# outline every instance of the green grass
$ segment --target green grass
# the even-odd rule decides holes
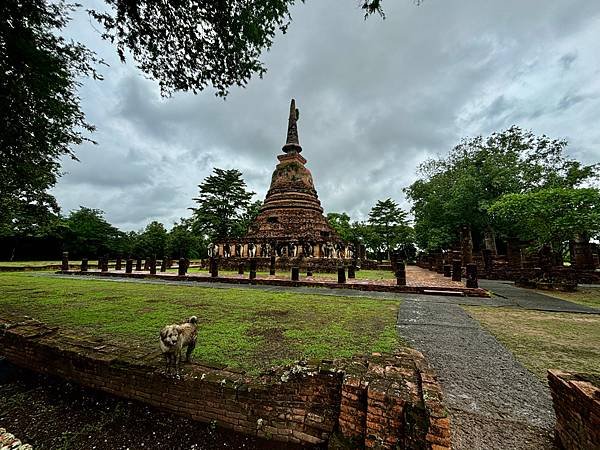
[[[542,379],[546,380],[546,370],[551,368],[577,372],[600,373],[600,315],[540,312],[509,308],[477,307],[463,307],[513,353],[522,364]]]
[[[60,265],[62,261],[58,260],[53,261],[0,261],[0,266],[21,267],[37,267],[51,265]],[[82,261],[70,261],[70,264],[80,264]],[[94,262],[96,261],[91,261]]]
[[[580,304],[600,309],[600,286],[592,288],[580,288],[575,292],[543,291],[537,291],[543,294]]]
[[[360,270],[355,272],[356,278],[366,280],[386,280],[395,279],[394,273],[390,271],[380,270]],[[337,273],[313,272],[313,278],[317,278],[337,280]],[[219,270],[219,275],[223,276],[232,275],[236,275],[238,274],[237,270]],[[199,271],[208,274],[208,269],[206,268],[201,269],[195,268],[191,268],[188,272],[192,274]],[[283,275],[291,277],[291,271],[276,270],[276,275],[283,276]],[[257,271],[257,277],[265,277],[269,276],[269,270],[265,271]],[[306,271],[300,271],[300,279],[306,278]],[[248,270],[246,267],[244,274],[248,276]],[[177,269],[169,269],[173,271],[177,271]]]
[[[4,313],[28,315],[52,325],[71,328],[74,332],[124,344],[157,349],[158,330],[166,324],[177,322],[192,315],[198,315],[200,323],[198,345],[194,353],[197,360],[245,370],[255,373],[270,366],[305,358],[337,358],[379,351],[384,352],[393,351],[399,343],[394,327],[399,301],[251,290],[104,281],[77,278],[69,279],[25,273],[0,273],[0,316]]]

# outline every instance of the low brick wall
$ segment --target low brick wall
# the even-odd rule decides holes
[[[276,270],[289,272],[292,267],[299,267],[301,271],[305,271],[310,266],[314,272],[332,273],[336,273],[339,265],[343,265],[347,266],[351,263],[350,259],[327,258],[287,257],[277,257],[275,265]],[[247,271],[250,264],[250,258],[232,256],[227,258],[221,256],[218,260],[220,269],[231,270],[237,270],[240,263],[244,263]],[[265,271],[270,269],[270,257],[256,257],[257,269]],[[377,261],[369,260],[358,260],[357,265],[363,269],[377,269],[378,265]],[[209,259],[202,259],[199,266],[208,269],[209,263]]]
[[[394,355],[380,355],[342,360],[301,363],[288,367],[275,368],[255,378],[228,370],[195,364],[186,365],[180,377],[165,374],[157,352],[144,355],[110,344],[100,345],[32,320],[18,321],[0,318],[0,353],[13,364],[32,370],[53,375],[119,396],[147,403],[170,412],[244,433],[280,441],[307,444],[325,444],[335,432],[354,449],[354,445],[381,448],[432,449],[441,450],[450,448],[450,423],[442,401],[441,389],[432,371],[420,353],[410,349],[401,349]]]
[[[548,370],[548,379],[556,415],[555,437],[559,446],[568,450],[595,450],[600,449],[600,376],[572,373],[555,370]]]

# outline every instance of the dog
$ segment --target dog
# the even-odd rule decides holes
[[[191,354],[196,346],[197,334],[197,325],[198,321],[196,316],[192,316],[181,324],[174,324],[165,326],[160,332],[159,346],[165,358],[167,369],[172,368],[178,369],[181,362],[181,355],[184,347],[186,347],[186,362],[190,362]]]

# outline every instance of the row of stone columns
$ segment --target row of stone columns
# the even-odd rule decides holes
[[[453,259],[451,264],[443,264],[443,273],[444,277],[451,277],[452,281],[456,281],[460,282],[462,279],[462,265],[460,259]],[[466,288],[478,288],[477,269],[477,265],[474,263],[467,263],[466,266]]]

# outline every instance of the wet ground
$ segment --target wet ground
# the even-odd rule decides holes
[[[18,369],[0,360],[0,425],[16,436],[24,443],[32,444],[36,450],[70,450],[167,449],[171,450],[188,449],[200,450],[215,449],[299,449],[303,447],[258,439],[165,413],[137,402],[128,401],[53,378]]]

